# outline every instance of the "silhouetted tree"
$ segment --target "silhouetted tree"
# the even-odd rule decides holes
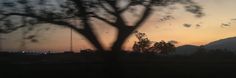
[[[23,27],[31,26],[35,26],[35,24],[39,24],[46,23],[54,24],[71,28],[83,36],[89,41],[99,50],[104,50],[104,49],[92,27],[92,22],[94,19],[102,21],[117,29],[117,38],[114,42],[111,48],[114,52],[118,52],[122,50],[122,46],[126,40],[134,30],[138,29],[149,17],[155,11],[156,7],[164,7],[178,3],[184,5],[187,11],[196,14],[197,17],[201,17],[203,15],[201,7],[191,0],[12,0],[10,1],[6,0],[1,2],[0,6],[0,17],[1,23],[0,33],[9,33]],[[124,18],[127,13],[133,14],[138,17],[137,21],[132,24],[128,24],[126,20],[134,20],[129,18]],[[73,21],[77,21],[81,25],[74,24]],[[137,13],[141,13],[138,16]]]
[[[143,33],[136,31],[135,33],[136,39],[137,37],[139,41],[134,43],[133,48],[134,52],[147,52],[150,47],[152,43],[151,42],[147,37],[145,33]]]
[[[145,33],[140,33],[142,32],[135,31],[135,32],[136,39],[137,37],[139,41],[134,43],[133,47],[133,51],[136,52],[148,53],[161,54],[165,55],[167,54],[171,54],[169,53],[174,52],[175,48],[175,44],[178,42],[174,41],[171,41],[167,42],[163,41],[163,40],[159,42],[150,41],[147,37]],[[152,43],[154,42],[154,44]]]
[[[156,42],[152,45],[154,46],[152,46],[148,49],[148,53],[149,52],[157,54],[165,55],[170,54],[170,53],[175,51],[175,47],[176,48],[174,43],[168,42],[166,42],[162,40],[163,41],[157,42]]]
[[[166,43],[165,41],[156,42],[153,47],[154,47],[154,49],[158,49],[156,50],[157,51],[159,52],[159,54],[168,54],[172,52],[174,52],[175,49],[175,45],[169,42]],[[159,51],[158,50],[159,50]]]

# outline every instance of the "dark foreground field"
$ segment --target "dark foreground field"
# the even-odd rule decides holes
[[[70,78],[227,78],[231,77],[232,78],[236,78],[236,63],[235,58],[199,58],[181,57],[183,58],[177,57],[171,57],[173,58],[150,56],[151,57],[143,56],[134,56],[124,57],[115,63],[107,63],[109,62],[99,60],[99,58],[92,57],[91,55],[86,57],[85,56],[70,54],[72,55],[66,55],[42,56],[35,56],[33,57],[29,56],[25,56],[15,57],[10,60],[15,62],[10,62],[2,61],[8,57],[1,57],[0,76],[2,78],[8,78],[12,77],[17,78],[24,78],[28,77],[33,78],[48,78],[46,77],[55,78],[59,77]],[[45,60],[45,58],[48,59],[49,60]],[[74,61],[70,61],[74,59]]]
[[[168,64],[162,63],[149,64],[139,63],[134,63],[126,64],[122,65],[122,69],[118,72],[114,71],[107,71],[106,65],[102,64],[98,64],[94,63],[95,64],[43,64],[23,65],[10,65],[1,67],[1,72],[2,78],[14,77],[18,78],[31,77],[47,77],[51,76],[55,77],[76,78],[74,77],[81,78],[93,78],[97,77],[101,78],[106,77],[112,77],[133,78],[165,78],[169,77],[176,78],[176,77],[181,78],[207,78],[205,77],[212,78],[226,78],[230,77],[235,78],[236,76],[236,64],[226,63],[219,63],[215,64],[205,63],[166,63]],[[111,69],[113,68],[108,68]]]

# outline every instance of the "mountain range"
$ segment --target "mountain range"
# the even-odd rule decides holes
[[[232,38],[228,38],[215,41],[210,43],[206,45],[205,46],[206,49],[226,49],[232,51],[236,51],[236,37],[230,37]]]
[[[226,49],[233,52],[236,52],[236,37],[231,37],[229,38],[222,39],[215,41],[211,42],[205,45],[203,45],[205,49],[209,50],[220,49]],[[195,52],[196,52],[199,47],[200,46],[190,45],[182,45],[184,46],[180,46],[176,48],[176,52],[175,53],[179,55],[189,55]]]

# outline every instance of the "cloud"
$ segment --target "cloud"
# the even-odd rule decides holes
[[[233,18],[230,20],[235,21],[236,21],[236,18]]]
[[[222,23],[221,26],[223,27],[227,26],[231,26],[231,23]]]
[[[173,40],[171,40],[167,42],[174,44],[178,44],[180,42]]]
[[[175,19],[173,16],[169,15],[163,17],[159,20],[161,21],[165,21],[173,19]]]
[[[183,24],[183,26],[188,28],[192,26],[191,24]]]
[[[196,24],[196,27],[201,27],[201,25],[200,24]]]

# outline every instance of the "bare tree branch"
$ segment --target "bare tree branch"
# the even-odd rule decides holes
[[[115,13],[110,10],[105,6],[101,0],[99,0],[99,4],[104,10],[110,14],[114,15]]]
[[[7,33],[11,33],[13,31],[17,30],[26,26],[27,25],[22,25],[20,26],[16,26],[18,27],[11,28],[7,30],[3,29],[0,29],[0,33],[7,34]]]
[[[91,25],[89,21],[90,17],[89,19],[89,12],[87,12],[87,10],[88,8],[84,6],[83,7],[84,2],[79,0],[72,0],[75,4],[76,2],[76,8],[80,10],[80,14],[83,16],[80,17],[82,22],[83,22],[84,27],[83,31],[79,32],[88,39],[98,50],[102,50],[103,52],[104,49],[102,45],[99,40],[98,41],[97,35],[93,30],[91,27]]]
[[[8,16],[4,16],[0,18],[0,21],[4,19],[10,17]]]
[[[132,2],[131,2],[127,4],[124,8],[119,10],[120,13],[122,13],[126,11],[128,8],[129,10],[130,5],[131,7]]]
[[[29,17],[37,19],[41,21],[43,21],[54,24],[59,25],[64,25],[74,28],[72,27],[76,27],[75,26],[67,22],[63,21],[56,21],[46,18],[41,17],[36,15],[30,14],[16,13],[9,13],[5,14],[1,14],[7,16],[11,16],[15,15],[18,16],[22,16]]]
[[[99,16],[100,15],[93,14],[95,15],[91,16],[102,21],[114,27],[115,27],[115,23],[112,22],[104,18]]]
[[[116,6],[117,0],[101,0],[107,3],[111,6],[112,9],[114,9],[115,13],[119,11],[118,10]]]
[[[151,11],[152,13],[151,2],[150,4],[145,6],[145,10],[144,10],[142,15],[138,21],[134,24],[134,27],[137,28],[141,26],[146,19],[147,21],[147,18],[152,14]]]

